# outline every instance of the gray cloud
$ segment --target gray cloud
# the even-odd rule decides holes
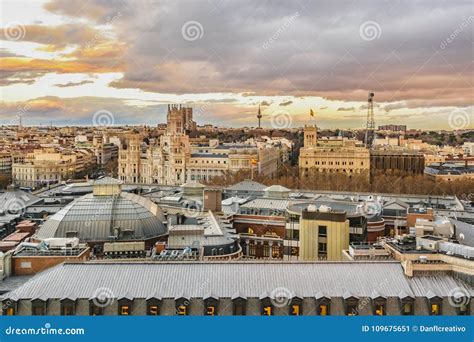
[[[94,81],[90,80],[82,80],[84,81],[76,82],[70,82],[63,84],[56,84],[53,86],[59,87],[63,87],[61,88],[68,87],[79,86],[81,85],[94,83]]]
[[[355,111],[355,107],[340,107],[336,109],[338,110],[336,111]]]
[[[288,106],[292,104],[294,102],[290,100],[287,101],[285,101],[279,104],[279,106]]]
[[[472,30],[465,29],[443,50],[440,45],[473,9],[470,0],[450,2],[440,0],[427,2],[399,1],[390,4],[373,1],[343,2],[321,1],[290,2],[281,0],[268,2],[242,1],[160,1],[106,2],[97,0],[85,5],[81,13],[89,19],[102,22],[120,11],[122,15],[115,28],[119,38],[127,43],[127,68],[124,78],[111,84],[116,87],[137,87],[145,90],[170,93],[247,92],[265,95],[320,95],[331,99],[354,100],[365,100],[367,91],[375,91],[378,101],[421,100],[465,104],[471,102],[473,67],[471,63],[472,53],[471,48]],[[203,27],[202,38],[189,42],[182,37],[182,26],[189,21],[198,21]],[[380,27],[380,37],[371,41],[363,40],[359,34],[359,28],[365,21],[376,21]],[[58,1],[48,6],[56,12],[67,15],[74,13],[69,2]],[[280,29],[295,13],[299,15],[284,29]],[[275,37],[266,50],[262,44]]]

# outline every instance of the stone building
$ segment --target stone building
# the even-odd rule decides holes
[[[93,151],[86,149],[78,149],[61,151],[51,148],[38,149],[33,152],[26,155],[23,161],[14,162],[12,165],[12,174],[13,182],[17,185],[24,187],[36,188],[46,184],[57,183],[75,177],[85,175],[90,169],[96,165],[97,160]]]
[[[353,140],[348,140],[341,137],[318,139],[317,134],[317,127],[314,125],[306,125],[304,129],[304,147],[300,148],[299,167],[303,175],[308,175],[313,172],[340,173],[348,175],[367,172],[370,170],[370,157],[369,150],[360,142]]]
[[[119,178],[124,182],[171,185],[179,185],[191,181],[208,181],[215,177],[224,175],[229,172],[236,172],[242,170],[266,175],[271,177],[277,174],[280,157],[280,151],[274,147],[260,149],[255,146],[235,144],[219,145],[218,141],[212,144],[191,144],[187,132],[196,125],[192,120],[192,108],[172,105],[168,110],[166,132],[160,136],[159,141],[148,145],[143,142],[143,136],[136,134],[132,134],[127,137],[127,141],[119,150]]]

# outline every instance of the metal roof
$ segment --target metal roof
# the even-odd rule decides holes
[[[273,185],[264,189],[265,192],[290,192],[291,190],[283,186],[279,185]]]
[[[93,183],[93,185],[118,185],[123,183],[123,182],[117,179],[110,177],[105,177],[97,179]]]
[[[449,218],[450,222],[455,226],[456,237],[461,244],[469,246],[474,247],[474,225],[470,224],[454,219]]]
[[[303,297],[314,297],[318,294],[328,297],[342,297],[347,293],[359,298],[375,296],[398,297],[401,292],[411,297],[426,296],[428,292],[441,297],[451,296],[453,287],[474,295],[473,288],[447,274],[432,276],[418,276],[411,279],[405,276],[399,262],[379,262],[340,262],[298,263],[270,262],[266,263],[250,262],[201,263],[197,262],[159,263],[121,263],[99,262],[61,264],[36,275],[21,287],[4,296],[13,300],[37,298],[47,299],[52,298],[91,299],[98,288],[108,288],[115,298],[130,296],[134,298],[146,298],[153,296],[164,298],[176,298],[181,296],[203,299],[209,292],[221,298],[229,298],[238,292],[240,296],[257,298],[265,291],[270,293],[276,288],[282,287]]]
[[[0,192],[0,212],[3,212],[3,215],[0,215],[0,222],[9,222],[14,219],[21,216],[26,210],[30,206],[43,200],[35,196],[30,193],[20,190],[10,191]]]
[[[240,182],[226,188],[227,190],[238,191],[263,191],[263,190],[268,187],[260,183],[250,180],[245,180]]]
[[[242,208],[262,209],[281,210],[286,210],[289,205],[291,201],[291,200],[287,199],[265,198],[258,198],[239,206]]]
[[[67,232],[77,232],[79,238],[84,241],[107,240],[114,234],[113,228],[118,226],[122,230],[132,230],[133,234],[128,238],[133,239],[145,239],[166,234],[167,230],[163,223],[165,221],[162,209],[145,197],[129,193],[123,192],[118,196],[95,196],[91,194],[80,197],[49,218],[38,231],[38,238],[42,239],[54,237],[67,237]]]

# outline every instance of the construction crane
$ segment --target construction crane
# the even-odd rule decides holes
[[[368,96],[368,106],[367,119],[365,137],[365,143],[366,147],[370,147],[372,145],[375,134],[375,125],[373,107],[373,103],[374,93],[370,92]]]

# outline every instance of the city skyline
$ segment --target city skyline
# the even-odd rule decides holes
[[[179,103],[193,107],[197,124],[211,123],[218,126],[240,127],[257,125],[257,107],[261,106],[263,127],[294,128],[308,123],[310,108],[316,112],[314,120],[322,128],[365,128],[367,92],[374,91],[375,124],[406,124],[409,128],[432,130],[470,129],[474,127],[472,117],[473,65],[471,56],[473,16],[469,16],[470,1],[412,3],[404,1],[392,2],[367,2],[367,7],[347,1],[334,4],[327,2],[277,2],[265,3],[210,1],[204,3],[144,1],[89,2],[77,4],[58,1],[6,2],[2,3],[3,15],[0,24],[1,53],[0,124],[17,124],[21,114],[24,125],[93,125],[96,112],[111,113],[111,125],[152,125],[165,122],[167,103]],[[282,127],[273,123],[283,116]],[[31,11],[20,10],[27,4]]]

